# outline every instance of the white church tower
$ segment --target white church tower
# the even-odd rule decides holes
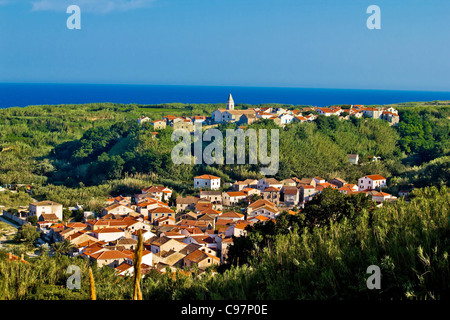
[[[234,110],[234,101],[232,97],[231,93],[230,93],[227,104],[227,110]]]

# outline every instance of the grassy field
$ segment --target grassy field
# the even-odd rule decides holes
[[[0,234],[10,233],[11,232],[15,232],[16,230],[16,228],[5,222],[1,221],[0,222]]]

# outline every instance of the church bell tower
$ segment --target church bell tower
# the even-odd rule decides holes
[[[227,110],[234,110],[234,101],[232,97],[231,93],[230,93],[227,104]]]

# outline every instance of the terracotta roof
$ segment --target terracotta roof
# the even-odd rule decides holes
[[[97,260],[104,260],[119,259],[123,259],[130,258],[130,255],[120,251],[114,250],[106,250],[97,253],[91,254],[91,257]]]
[[[164,192],[165,190],[170,193],[170,190],[166,190],[169,189],[163,186],[151,186],[146,188],[145,188],[141,190],[144,194],[145,193],[160,192]]]
[[[298,191],[297,187],[293,187],[293,186],[291,187],[284,187],[284,194],[292,194],[294,195],[298,193]]]
[[[187,196],[189,197],[181,198],[177,198],[176,201],[177,204],[193,204],[198,202],[199,198],[197,197],[191,196]]]
[[[110,228],[106,227],[108,228],[103,228],[99,230],[95,231],[92,232],[101,233],[110,233],[123,232],[125,231],[115,228]]]
[[[262,215],[257,215],[259,216],[256,216],[250,219],[256,219],[261,221],[265,221],[270,220],[270,219]]]
[[[87,228],[87,225],[83,223],[79,222],[76,222],[72,223],[68,223],[66,226],[70,228]]]
[[[169,208],[163,207],[159,207],[157,208],[156,208],[152,210],[151,209],[151,213],[175,213],[174,211]]]
[[[279,211],[274,207],[266,205],[259,207],[255,210],[262,209],[264,209],[270,211],[274,213],[276,213]]]
[[[270,185],[271,184],[280,184],[282,183],[277,180],[278,179],[272,178],[265,178],[267,179],[263,179]]]
[[[219,179],[221,178],[216,176],[206,174],[199,176],[193,178],[195,179],[205,179],[209,180],[214,179]]]
[[[269,201],[262,199],[258,199],[260,200],[257,200],[248,206],[250,208],[255,208],[260,207],[266,205],[273,206],[274,208],[275,204]]]
[[[114,268],[120,273],[129,269],[133,267],[133,265],[126,262],[121,263],[118,267]]]
[[[87,240],[87,241],[79,243],[78,246],[78,247],[82,248],[80,247],[86,247],[94,244],[98,241],[92,240]]]
[[[60,219],[54,214],[41,214],[42,218],[46,221],[57,221]]]
[[[371,175],[365,176],[368,178],[372,180],[385,180],[387,179],[382,176],[377,174],[373,175]]]
[[[218,219],[227,218],[241,218],[245,215],[239,213],[230,211],[230,212],[223,213],[223,214],[218,217]]]
[[[265,189],[264,192],[278,192],[281,190],[275,187],[269,187]]]
[[[325,183],[321,183],[317,184],[316,189],[326,188],[330,187],[334,189],[335,189],[338,187],[330,183],[326,182]]]
[[[235,224],[235,228],[244,230],[249,224],[249,222],[247,221],[239,221]]]
[[[108,211],[109,211],[118,207],[122,206],[127,208],[131,210],[131,208],[130,207],[120,203],[115,203],[111,205],[104,208],[103,209],[103,210]]]
[[[189,260],[193,262],[198,263],[208,258],[211,258],[217,261],[218,259],[219,261],[221,260],[217,257],[211,255],[198,249],[198,250],[195,251],[186,256],[184,259]]]
[[[246,193],[237,191],[238,192],[227,192],[227,194],[231,197],[247,197],[247,194]]]
[[[134,239],[130,238],[122,238],[117,240],[117,244],[125,245],[126,244],[137,244],[138,241]]]
[[[350,192],[354,191],[350,186],[346,185],[345,185],[337,190],[341,191],[345,191]]]
[[[208,215],[218,215],[222,212],[220,211],[219,211],[209,208],[206,209],[201,211],[200,210],[199,214]]]
[[[235,221],[232,219],[218,219],[216,223],[215,224],[216,228],[218,226],[226,226],[234,223]]]

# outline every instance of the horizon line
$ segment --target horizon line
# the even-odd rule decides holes
[[[434,89],[435,90],[415,89],[385,89],[363,88],[323,87],[313,87],[283,86],[279,86],[275,85],[271,86],[265,85],[219,85],[197,84],[162,84],[140,83],[102,83],[80,82],[6,82],[0,81],[0,85],[6,84],[10,84],[43,85],[112,85],[135,86],[162,86],[185,87],[209,87],[226,88],[230,87],[241,88],[268,88],[291,89],[301,89],[324,90],[342,90],[365,91],[392,91],[396,92],[400,91],[409,92],[433,92],[450,93],[450,88],[448,91],[444,90],[440,90]]]

